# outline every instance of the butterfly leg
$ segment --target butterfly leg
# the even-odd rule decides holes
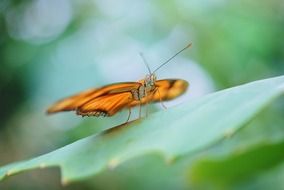
[[[146,117],[148,117],[148,102],[146,102],[146,107],[145,105],[146,113]]]
[[[140,100],[139,109],[139,120],[141,118],[142,106],[142,104]]]
[[[129,120],[131,115],[131,109],[130,106],[128,110],[129,112],[128,117],[125,123],[128,123]]]
[[[145,104],[146,109],[145,107],[146,111],[146,117],[148,117],[149,112],[148,107],[149,109],[149,101],[146,101]],[[152,92],[150,96],[151,96],[150,100],[151,98],[152,100],[152,96],[153,98],[155,91],[159,88],[155,89],[153,93]]]

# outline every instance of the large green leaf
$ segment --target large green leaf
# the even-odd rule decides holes
[[[217,92],[185,103],[183,105],[153,114],[144,119],[138,120],[126,125],[119,126],[99,134],[96,134],[80,140],[57,150],[30,160],[14,163],[0,168],[0,179],[18,172],[38,167],[42,168],[52,166],[59,166],[62,171],[62,179],[63,183],[84,178],[98,173],[107,168],[112,168],[125,161],[137,156],[155,152],[163,155],[168,162],[172,162],[175,157],[191,153],[211,145],[221,139],[232,134],[247,122],[265,106],[284,92],[284,76],[282,76],[251,83]]]
[[[206,188],[209,189],[213,189],[212,186],[219,190],[222,187],[230,187],[234,184],[238,184],[241,181],[249,180],[251,181],[253,177],[258,175],[267,170],[275,167],[279,165],[283,164],[284,156],[284,141],[276,143],[269,143],[261,144],[256,147],[250,149],[243,152],[236,153],[224,158],[207,158],[197,161],[189,171],[189,175],[190,181],[200,189],[206,189],[205,187],[199,187],[205,184],[210,186],[212,188]]]

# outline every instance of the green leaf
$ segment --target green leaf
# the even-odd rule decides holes
[[[196,151],[209,146],[222,139],[231,135],[235,132],[251,119],[268,104],[284,92],[284,76],[259,81],[213,93],[198,99],[191,100],[179,106],[152,114],[145,119],[137,120],[126,125],[118,126],[102,133],[93,135],[75,142],[57,150],[30,160],[14,163],[0,168],[0,179],[19,172],[35,168],[43,168],[53,166],[60,166],[62,173],[62,179],[63,183],[82,179],[100,172],[108,168],[112,169],[121,163],[138,156],[150,153],[158,153],[164,156],[167,162],[172,162],[176,157],[192,153]]]
[[[243,181],[247,180],[251,181],[253,177],[257,176],[262,172],[264,172],[281,164],[283,164],[284,156],[284,141],[276,143],[264,143],[255,147],[244,152],[239,152],[224,158],[208,158],[197,161],[189,171],[189,177],[193,184],[198,186],[202,185],[207,184],[206,186],[214,187],[219,190],[222,187],[232,187],[233,184],[237,184]],[[201,188],[204,189],[204,187]]]

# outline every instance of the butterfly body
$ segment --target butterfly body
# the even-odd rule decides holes
[[[133,89],[131,92],[134,100],[140,101],[143,98],[155,90],[156,86],[155,88],[156,76],[153,74],[149,74],[151,75],[146,75],[145,79],[143,80],[138,81],[141,85],[137,88],[139,89]]]

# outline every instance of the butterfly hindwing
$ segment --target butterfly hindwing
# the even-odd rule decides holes
[[[108,95],[126,92],[131,92],[129,91],[138,89],[141,84],[137,82],[126,82],[122,83],[116,83],[112,84],[96,89],[90,89],[77,94],[58,101],[50,107],[47,111],[47,113],[54,113],[62,111],[68,111],[75,110],[85,104],[94,99]]]
[[[113,115],[122,109],[126,107],[132,100],[132,96],[131,92],[123,92],[121,93],[111,94],[103,96],[96,98],[81,106],[77,108],[77,113],[78,115],[97,116],[111,116]]]

